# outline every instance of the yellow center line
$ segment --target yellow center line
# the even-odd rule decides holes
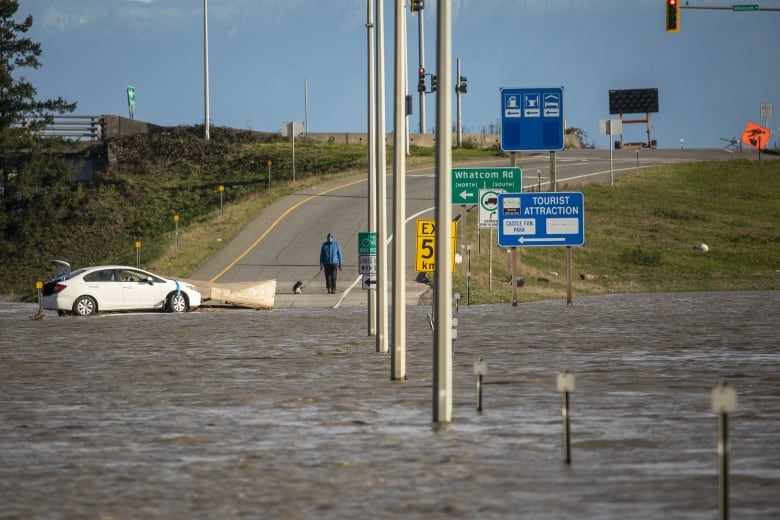
[[[354,185],[362,182],[366,182],[366,179],[359,179],[354,181],[328,189],[317,194],[308,197],[295,204],[282,213],[266,230],[259,238],[254,242],[240,255],[229,264],[219,273],[208,281],[213,283],[220,278],[240,261],[266,237],[281,221],[284,218],[303,204],[328,193]],[[409,172],[414,172],[430,168],[430,166],[420,166],[406,170]],[[392,172],[389,172],[386,176],[392,176]]]
[[[305,203],[331,192],[351,186],[359,183],[366,182],[366,179],[360,179],[331,188],[306,198],[293,205],[282,213],[245,251],[230,263],[220,272],[208,281],[214,283],[246,256],[253,249],[288,215],[293,211]]]

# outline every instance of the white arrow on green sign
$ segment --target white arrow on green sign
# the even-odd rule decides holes
[[[509,193],[518,193],[522,191],[522,169],[518,167],[498,167],[496,168],[452,168],[452,204],[478,204],[479,189],[502,190]]]

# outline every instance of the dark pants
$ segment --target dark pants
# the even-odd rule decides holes
[[[331,290],[335,292],[336,288],[338,267],[338,264],[325,264],[324,268],[326,287],[329,291]]]

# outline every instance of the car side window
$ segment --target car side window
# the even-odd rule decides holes
[[[138,271],[128,270],[120,271],[120,279],[125,282],[145,282],[150,279],[154,283],[159,283],[163,281],[156,277],[146,273]]]
[[[114,280],[114,274],[113,270],[99,270],[88,274],[83,277],[86,282],[108,282]]]
[[[126,270],[120,271],[120,277],[121,281],[128,282],[139,282],[143,279],[139,273],[132,271]]]

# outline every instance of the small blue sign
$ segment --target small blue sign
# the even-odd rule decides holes
[[[498,193],[498,245],[502,247],[547,246],[582,246],[584,242],[584,198],[582,192],[541,192],[537,193]]]
[[[501,150],[506,151],[556,151],[564,149],[563,87],[549,87],[547,88],[501,88]]]

